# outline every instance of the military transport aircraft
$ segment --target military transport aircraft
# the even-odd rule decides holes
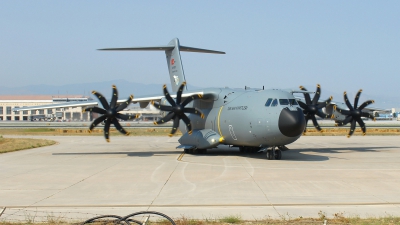
[[[163,118],[155,122],[156,125],[173,120],[171,137],[179,128],[183,134],[179,141],[180,145],[176,148],[182,148],[187,153],[203,153],[220,145],[227,145],[239,147],[240,151],[250,152],[255,151],[266,151],[266,159],[281,159],[283,150],[287,150],[286,145],[296,141],[306,130],[308,120],[312,121],[316,129],[322,131],[317,121],[316,115],[322,118],[333,118],[339,127],[351,122],[348,138],[354,133],[357,122],[365,135],[367,129],[361,117],[375,118],[365,111],[365,107],[374,102],[370,100],[358,105],[361,90],[357,93],[353,106],[344,92],[344,103],[332,103],[332,97],[324,101],[319,101],[321,90],[319,84],[312,100],[309,93],[314,93],[301,86],[300,90],[260,89],[253,89],[209,88],[198,90],[187,90],[185,77],[181,60],[180,51],[221,54],[225,54],[225,52],[182,46],[176,37],[167,45],[147,47],[114,48],[100,49],[106,51],[129,51],[133,50],[148,51],[165,51],[172,89],[175,94],[170,94],[165,84],[163,88],[163,95],[158,95],[135,98],[131,95],[128,99],[119,100],[116,86],[112,86],[113,94],[110,102],[101,94],[97,92],[92,92],[99,100],[103,108],[97,107],[98,102],[87,102],[78,104],[88,107],[82,111],[99,113],[103,115],[93,121],[89,129],[91,130],[100,123],[104,122],[104,136],[108,142],[111,122],[119,132],[128,135],[129,133],[120,125],[119,120],[130,120],[136,117],[127,115],[119,113],[131,103],[139,103],[142,109],[151,104],[165,113]],[[75,102],[62,104],[13,109],[16,111],[77,106]],[[302,93],[304,98],[296,98],[293,93]],[[180,123],[181,119],[185,123]]]

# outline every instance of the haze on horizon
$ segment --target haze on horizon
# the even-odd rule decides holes
[[[158,84],[169,83],[169,79],[164,52],[104,52],[95,50],[101,48],[164,45],[177,36],[182,45],[215,50],[226,51],[227,55],[220,55],[182,52],[182,60],[188,84],[199,87],[239,87],[292,88],[303,85],[313,91],[318,82],[324,90],[355,93],[361,88],[370,96],[396,96],[400,79],[400,2],[394,1],[254,1],[250,3],[237,1],[117,1],[16,1],[0,1],[0,65],[1,87],[16,87],[41,84],[52,85],[61,85],[79,83],[101,82],[119,79],[146,84]]]

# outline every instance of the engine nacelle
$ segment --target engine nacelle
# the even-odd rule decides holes
[[[221,136],[214,131],[210,129],[205,129],[201,130],[193,130],[192,134],[190,136],[187,132],[178,140],[181,145],[194,147],[198,149],[207,149],[215,147],[220,144],[220,140]]]

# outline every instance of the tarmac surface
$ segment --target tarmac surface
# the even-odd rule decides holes
[[[206,155],[188,155],[176,149],[178,137],[111,137],[111,142],[107,143],[100,136],[33,136],[30,138],[43,138],[58,141],[57,145],[15,152],[0,154],[0,207],[7,207],[0,220],[15,221],[23,221],[33,217],[38,221],[51,215],[73,220],[84,219],[103,214],[114,214],[122,216],[142,210],[151,210],[161,212],[173,218],[183,217],[202,219],[215,219],[234,215],[246,219],[317,217],[322,213],[330,217],[337,212],[347,216],[371,217],[390,216],[400,216],[400,138],[396,136],[354,136],[350,138],[339,136],[305,136],[288,146],[291,150],[283,152],[282,160],[265,160],[265,153],[240,153],[237,148],[222,147],[210,150]]]

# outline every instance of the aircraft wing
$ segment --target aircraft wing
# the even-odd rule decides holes
[[[63,108],[73,107],[92,106],[97,106],[99,102],[95,101],[84,101],[82,102],[68,102],[56,104],[41,105],[35,106],[25,107],[17,108],[13,108],[13,111],[16,112],[20,111],[39,110],[44,109]]]
[[[42,105],[28,107],[14,108],[13,110],[14,112],[23,111],[35,110],[50,109],[58,108],[77,107],[83,107],[98,106],[100,102],[94,101],[86,101],[82,102],[67,102],[58,104],[54,104]],[[139,103],[141,108],[145,108],[151,101],[155,101],[159,102],[163,97],[164,99],[164,95],[147,95],[145,96],[141,96],[133,99],[132,104]],[[192,91],[190,92],[186,92],[182,94],[182,99],[195,95],[204,95],[204,91]],[[123,98],[118,100],[117,103],[121,103],[126,101],[127,98]],[[172,98],[176,98],[176,93],[175,95],[171,95]]]
[[[138,103],[139,103],[141,108],[145,108],[151,101],[155,101],[158,102],[162,100],[165,96],[163,95],[146,95],[148,96],[143,96],[135,97],[132,101],[133,104]],[[202,91],[189,91],[182,93],[182,99],[193,96],[194,95],[200,95],[204,96],[204,91],[200,90]],[[118,100],[118,104],[119,103],[126,101],[127,100]],[[173,98],[176,98],[176,94],[170,96]],[[206,97],[208,97],[207,95]]]

